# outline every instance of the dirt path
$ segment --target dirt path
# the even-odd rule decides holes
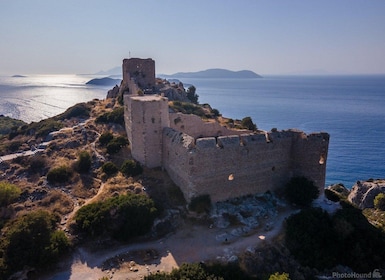
[[[231,228],[225,229],[211,228],[207,226],[195,225],[187,222],[180,227],[176,233],[170,235],[165,238],[153,241],[132,244],[102,251],[93,252],[83,247],[77,249],[70,260],[62,263],[58,272],[39,279],[70,280],[76,280],[99,279],[104,276],[114,280],[127,279],[143,279],[144,276],[159,271],[170,271],[185,262],[197,262],[210,260],[227,261],[248,249],[250,247],[256,247],[264,242],[268,242],[280,233],[284,220],[295,211],[286,208],[280,210],[277,217],[270,221],[273,226],[269,231],[262,229],[257,230],[251,235],[234,239],[232,243],[224,243],[217,240],[216,236],[230,232]]]

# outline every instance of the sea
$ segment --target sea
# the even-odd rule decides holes
[[[273,128],[281,130],[296,128],[308,133],[324,131],[330,133],[330,140],[327,164],[326,186],[340,182],[350,189],[359,180],[367,180],[371,178],[385,178],[385,75],[356,75],[354,76],[269,76],[253,79],[190,79],[186,78],[180,79],[186,87],[193,84],[199,97],[199,102],[209,104],[224,116],[235,119],[250,116],[258,128],[269,131]],[[110,87],[91,86],[84,84],[93,77],[82,75],[35,75],[24,77],[0,77],[0,113],[29,123],[59,114],[74,104],[91,100],[95,98],[104,99]]]

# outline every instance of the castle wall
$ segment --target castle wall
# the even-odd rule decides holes
[[[220,125],[218,122],[209,120],[205,121],[200,117],[196,115],[192,114],[170,113],[170,127],[176,130],[187,134],[195,138],[207,137],[212,136],[237,135],[252,132],[248,130],[230,130],[225,127]]]
[[[203,194],[209,194],[213,202],[249,194],[265,192],[269,190],[275,190],[284,186],[292,176],[306,176],[320,187],[324,188],[325,164],[319,165],[320,152],[325,148],[326,141],[320,141],[319,137],[307,136],[303,132],[287,131],[262,134],[249,134],[202,138],[196,139],[195,144],[192,137],[169,128],[164,130],[163,149],[164,153],[163,160],[164,166],[173,180],[181,189],[188,202],[192,197]]]
[[[150,168],[162,166],[162,128],[169,126],[168,106],[168,102],[166,98],[158,96],[138,96],[124,95],[125,113],[125,121],[127,136],[131,146],[132,157],[142,164]]]
[[[123,77],[123,84],[127,85],[131,79],[134,79],[140,88],[151,88],[155,86],[155,61],[149,58],[147,59],[133,58],[128,59],[124,59],[122,67]]]

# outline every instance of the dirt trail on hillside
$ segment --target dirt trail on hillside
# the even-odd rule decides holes
[[[83,247],[77,248],[70,260],[63,260],[56,272],[38,279],[71,280],[101,279],[104,275],[111,279],[117,280],[124,279],[142,279],[146,275],[160,271],[168,272],[185,262],[196,262],[212,260],[227,261],[242,253],[247,249],[256,247],[265,242],[269,242],[280,233],[284,220],[295,211],[291,209],[280,209],[277,216],[268,222],[274,225],[269,232],[262,228],[255,231],[252,235],[235,239],[230,243],[222,243],[216,239],[217,236],[231,231],[231,228],[224,229],[212,228],[208,226],[198,225],[187,222],[180,226],[176,233],[171,234],[164,238],[153,241],[137,243],[99,251],[92,251]]]

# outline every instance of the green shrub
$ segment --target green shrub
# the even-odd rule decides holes
[[[9,183],[5,181],[1,181],[0,184],[0,207],[5,207],[12,203],[13,202],[20,196],[21,192],[20,188],[17,186],[13,184]]]
[[[143,169],[139,162],[137,162],[134,160],[125,160],[122,165],[120,169],[121,172],[126,176],[132,177],[135,176],[140,175],[143,171]]]
[[[122,136],[118,136],[118,137],[112,139],[107,145],[107,152],[110,154],[114,154],[120,151],[122,147],[127,145],[128,143],[128,139]]]
[[[107,162],[103,164],[102,167],[103,172],[107,174],[109,176],[111,176],[115,174],[119,171],[118,167],[113,163],[111,162]]]
[[[111,235],[118,239],[126,240],[132,237],[144,234],[150,230],[156,216],[157,210],[155,207],[154,201],[145,195],[130,194],[110,198],[102,202],[92,203],[82,207],[78,211],[75,216],[76,224],[79,230],[90,236],[99,236],[103,234]]]
[[[311,206],[312,201],[318,197],[319,193],[317,186],[315,186],[313,182],[309,180],[305,177],[294,177],[285,185],[285,192],[287,199],[291,202],[303,207]]]
[[[257,128],[257,127],[253,122],[251,118],[252,117],[246,117],[241,120],[241,126],[246,129],[255,131]]]
[[[51,169],[47,174],[47,180],[51,183],[63,183],[68,181],[72,175],[72,171],[68,166],[64,165],[62,165],[62,166]]]
[[[74,117],[81,117],[88,118],[90,115],[90,110],[91,112],[90,106],[89,106],[85,103],[79,103],[69,108],[63,113],[55,117],[56,120],[61,120],[70,119]]]
[[[57,219],[51,214],[45,211],[38,210],[18,217],[9,223],[2,238],[2,251],[3,263],[5,272],[3,276],[8,275],[24,268],[24,266],[37,267],[42,267],[47,268],[47,266],[57,260],[60,255],[67,251],[69,246],[69,242],[64,233],[60,231],[55,231],[56,227]]]
[[[76,170],[80,173],[86,173],[90,170],[92,162],[90,153],[87,151],[81,151],[78,157],[78,159],[75,165],[76,165]]]
[[[114,137],[112,133],[110,132],[106,132],[100,135],[102,136],[99,137],[99,141],[102,146],[106,146]]]
[[[207,195],[202,195],[195,197],[192,198],[190,203],[189,204],[189,210],[199,213],[209,212],[211,208],[211,200],[210,195],[206,194]]]
[[[119,124],[124,125],[124,107],[118,107],[113,110],[114,111],[108,112],[107,112],[97,117],[96,120],[97,123],[115,123]]]
[[[377,209],[384,211],[385,209],[385,194],[383,193],[379,193],[374,199],[374,207]]]
[[[332,216],[318,208],[308,208],[303,210],[299,213],[291,216],[287,219],[285,231],[285,242],[287,247],[293,255],[302,265],[312,267],[319,269],[331,268],[337,265],[341,265],[354,268],[358,272],[363,272],[372,271],[377,268],[382,268],[385,257],[385,235],[381,230],[376,228],[365,218],[360,209],[355,208],[347,204],[343,208],[339,210]]]

